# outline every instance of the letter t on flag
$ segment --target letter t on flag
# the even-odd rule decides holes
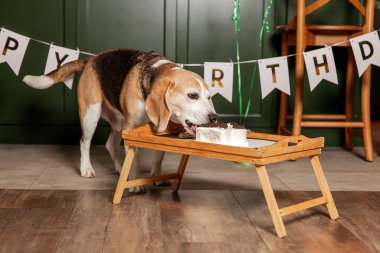
[[[212,96],[218,93],[228,100],[230,102],[232,102],[233,80],[233,63],[205,62],[204,65],[204,79],[210,90]]]
[[[338,84],[338,81],[336,69],[333,53],[331,47],[326,47],[320,49],[304,52],[304,57],[310,85],[310,90],[313,91],[316,86],[324,79],[336,84]]]
[[[368,67],[371,63],[377,66],[380,66],[380,41],[378,35],[376,31],[360,36],[354,38],[350,40],[356,63],[358,71],[360,77]]]
[[[6,29],[1,29],[0,34],[0,63],[7,62],[16,75],[18,75],[26,50],[30,40],[29,38],[19,34],[13,32]]]
[[[290,95],[290,87],[288,66],[287,57],[276,57],[274,58],[262,59],[258,61],[260,76],[262,99],[264,99],[269,93],[275,89],[279,89],[289,95]]]
[[[44,74],[47,74],[57,69],[63,65],[69,62],[77,60],[79,57],[79,51],[77,51],[57,46],[51,45],[50,48],[48,56]],[[68,88],[70,89],[72,88],[73,80],[73,75],[70,76],[63,81]]]

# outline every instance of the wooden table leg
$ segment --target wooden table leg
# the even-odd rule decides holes
[[[324,197],[327,198],[328,203],[327,201],[326,205],[331,219],[336,219],[340,216],[339,215],[337,210],[333,199],[323,171],[319,160],[318,156],[313,156],[309,159],[311,159],[311,163],[318,181],[319,185]]]
[[[119,204],[123,195],[123,194],[129,174],[132,165],[133,159],[135,155],[136,149],[135,147],[128,147],[128,149],[123,166],[121,171],[116,189],[114,194],[113,201],[114,204]]]
[[[189,155],[185,155],[183,154],[181,158],[181,159],[177,172],[177,179],[174,179],[172,183],[172,192],[177,192],[181,183],[184,172],[189,158]]]
[[[277,233],[278,237],[282,237],[286,236],[286,231],[278,206],[273,190],[271,186],[267,172],[265,166],[256,165],[256,169],[262,188],[268,207],[269,210]]]

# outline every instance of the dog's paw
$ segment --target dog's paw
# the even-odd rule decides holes
[[[135,187],[129,188],[129,192],[131,193],[138,194],[142,194],[146,192],[145,187],[143,186],[137,186]]]
[[[95,172],[93,168],[89,168],[83,171],[81,171],[81,176],[87,178],[92,178],[96,176]]]
[[[153,183],[155,186],[170,186],[171,184],[171,182],[167,180],[165,181],[161,181]]]

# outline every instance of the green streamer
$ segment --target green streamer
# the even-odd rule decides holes
[[[259,42],[259,47],[261,51],[262,49],[263,38],[264,28],[267,33],[271,32],[270,31],[270,28],[268,19],[270,12],[271,9],[273,5],[273,0],[269,0],[269,2],[264,12],[262,24],[260,31]],[[257,63],[255,63],[254,66],[253,71],[250,82],[250,90],[249,94],[250,94],[248,102],[245,111],[243,124],[244,124],[248,115],[250,109],[251,103],[251,98],[253,90],[253,86],[256,74],[257,67]]]
[[[234,25],[236,37],[236,56],[237,60],[238,78],[238,85],[239,105],[239,122],[241,125],[242,121],[242,113],[243,109],[242,100],[241,79],[240,57],[240,0],[234,0],[234,10],[232,18]]]

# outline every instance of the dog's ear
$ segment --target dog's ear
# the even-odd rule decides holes
[[[159,132],[163,132],[167,127],[171,114],[170,108],[168,106],[168,100],[169,94],[171,90],[174,86],[174,84],[171,80],[167,79],[163,79],[154,84],[152,89],[146,100],[146,108],[147,114],[149,118],[158,129],[156,130]]]

